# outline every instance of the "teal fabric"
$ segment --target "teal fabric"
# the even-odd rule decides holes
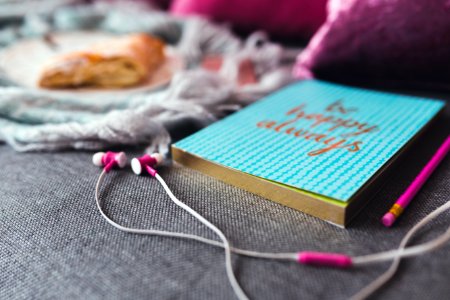
[[[88,5],[62,8],[47,16],[27,16],[21,25],[7,27],[0,31],[0,46],[7,46],[22,38],[41,37],[54,31],[99,30],[119,34],[134,32],[146,32],[160,37],[173,46],[189,68],[176,74],[169,85],[157,91],[123,96],[100,95],[94,97],[49,95],[17,86],[0,69],[0,142],[6,142],[18,151],[54,151],[68,149],[104,149],[120,146],[146,145],[149,152],[155,151],[167,153],[174,127],[178,127],[187,122],[202,127],[230,112],[238,109],[277,89],[291,79],[290,68],[294,60],[293,54],[288,60],[287,67],[282,69],[285,60],[283,47],[268,42],[262,33],[251,35],[245,42],[233,35],[226,27],[215,25],[203,19],[179,19],[162,12],[147,10],[129,2],[125,5]],[[247,88],[238,86],[232,69],[237,67],[240,59],[250,58],[261,81]],[[230,71],[217,74],[195,68],[204,56],[212,53],[225,55]]]
[[[93,141],[82,146],[82,142],[86,137],[74,137],[71,144],[64,145],[61,133],[67,132],[66,139],[70,136],[69,127],[78,126],[81,131],[89,131],[88,126],[94,131],[104,119],[107,114],[113,112],[113,116],[119,113],[126,113],[162,100],[159,92],[148,97],[141,95],[132,97],[116,98],[109,98],[100,96],[95,99],[84,99],[80,97],[58,97],[43,95],[19,86],[9,80],[6,74],[0,68],[0,140],[8,143],[19,151],[46,150],[55,150],[63,148],[84,148],[91,149],[102,148],[110,144],[119,144],[107,137],[105,142],[99,138],[87,137]],[[121,34],[132,32],[146,32],[156,35],[173,44],[179,42],[182,33],[183,23],[161,12],[143,10],[139,11],[134,7],[121,9],[113,6],[86,5],[60,8],[51,14],[38,16],[34,15],[26,16],[19,25],[10,25],[0,31],[0,46],[6,47],[21,39],[33,37],[42,37],[46,34],[56,31],[89,30],[98,30]],[[44,137],[51,135],[57,136],[59,131],[60,138],[53,138],[57,145]],[[80,142],[78,147],[77,140]]]

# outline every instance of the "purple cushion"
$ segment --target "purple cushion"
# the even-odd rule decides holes
[[[317,30],[324,21],[326,16],[326,11],[325,9],[327,0],[218,0],[174,0],[170,9],[172,13],[180,16],[195,15],[200,15],[216,21],[230,23],[239,30],[248,32],[258,30],[263,30],[272,35],[284,38],[308,38]]]
[[[450,0],[330,0],[328,7],[328,16],[326,21],[316,33],[305,50],[299,57],[293,72],[297,78],[317,77],[341,81],[367,79],[385,82],[432,83],[450,87]]]

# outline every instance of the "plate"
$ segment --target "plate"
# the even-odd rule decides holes
[[[120,97],[135,93],[139,93],[151,91],[158,89],[169,83],[175,73],[184,68],[184,61],[180,55],[176,53],[175,49],[169,46],[165,46],[165,54],[166,58],[163,64],[142,83],[133,87],[108,89],[90,88],[60,89],[46,89],[39,87],[37,83],[44,64],[54,56],[59,54],[84,49],[91,44],[114,38],[114,35],[101,32],[71,32],[69,33],[56,33],[51,35],[51,42],[42,38],[36,38],[23,40],[19,41],[11,46],[0,51],[0,68],[8,80],[20,86],[43,93],[59,96],[68,97],[77,96],[109,96]]]

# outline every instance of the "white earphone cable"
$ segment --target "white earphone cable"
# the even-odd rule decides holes
[[[450,228],[442,235],[431,241],[415,247],[410,248],[408,254],[404,249],[411,238],[417,231],[430,222],[439,215],[449,209],[450,209],[450,200],[443,205],[439,207],[429,214],[409,230],[402,240],[397,251],[392,252],[393,258],[392,264],[388,270],[366,286],[351,298],[353,300],[365,299],[387,282],[394,275],[398,268],[401,258],[407,256],[419,255],[436,249],[442,246],[450,240]],[[368,258],[374,260],[378,256],[382,258],[382,253],[380,254],[375,254],[365,258],[366,262]],[[365,261],[362,256],[359,261]]]
[[[229,241],[222,232],[222,231],[215,226],[194,210],[176,198],[171,191],[163,179],[157,174],[155,175],[157,179],[163,187],[173,202],[184,209],[201,222],[217,234],[223,242],[219,244],[225,249],[225,260],[227,275],[230,283],[237,297],[241,300],[248,300],[248,298],[238,283],[233,271],[231,260],[231,251]],[[104,170],[100,176],[96,186],[96,191],[95,191],[97,207],[101,212],[102,216],[111,224],[120,229],[130,232],[152,234],[181,237],[186,238],[193,238],[199,241],[204,241],[207,240],[194,235],[183,234],[170,232],[149,230],[139,230],[126,228],[114,222],[106,216],[106,214],[102,211],[98,196],[99,186],[105,174]],[[207,243],[211,244],[209,240]]]
[[[142,229],[126,227],[119,224],[115,222],[106,215],[103,210],[100,203],[99,198],[99,191],[101,183],[106,172],[102,172],[97,183],[95,193],[97,207],[99,211],[105,220],[113,226],[122,231],[130,233],[150,235],[155,235],[169,237],[173,237],[193,240],[214,246],[224,248],[224,244],[221,242],[213,240],[196,235],[179,232],[175,232],[165,231],[150,229]],[[293,261],[297,261],[297,253],[270,253],[260,252],[230,247],[231,251],[238,254],[251,257],[260,258],[273,259]]]
[[[231,254],[230,245],[228,240],[221,230],[207,220],[190,207],[176,198],[171,191],[165,182],[160,176],[159,174],[156,174],[155,177],[161,184],[173,202],[179,206],[184,209],[201,222],[213,231],[222,239],[225,251],[225,260],[227,275],[229,279],[231,285],[238,298],[242,300],[247,300],[248,298],[240,286],[235,277],[232,266],[231,259]]]
[[[239,299],[249,299],[240,287],[233,273],[231,261],[231,252],[250,257],[294,261],[298,261],[298,252],[276,253],[270,253],[254,251],[236,248],[231,246],[223,233],[215,226],[208,221],[194,210],[175,197],[163,179],[157,174],[155,176],[171,199],[179,206],[186,210],[213,231],[221,238],[223,242],[216,241],[192,234],[149,229],[142,229],[126,227],[116,223],[105,214],[101,206],[99,198],[99,193],[100,187],[106,172],[102,171],[96,184],[95,195],[97,207],[102,216],[108,223],[122,231],[137,234],[154,235],[187,239],[193,240],[225,249],[227,275],[232,287]],[[355,266],[361,266],[389,260],[393,260],[391,267],[383,274],[352,297],[352,299],[365,299],[378,289],[394,275],[398,267],[401,258],[420,255],[437,249],[441,247],[450,240],[450,226],[445,233],[434,239],[419,245],[405,248],[412,236],[421,228],[430,222],[439,215],[450,208],[450,200],[428,215],[412,228],[408,232],[402,240],[398,249],[362,256],[352,257],[352,264]]]

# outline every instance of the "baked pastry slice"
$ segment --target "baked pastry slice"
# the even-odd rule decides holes
[[[39,86],[46,88],[60,88],[81,87],[85,86],[107,88],[115,88],[126,87],[138,84],[148,77],[151,73],[155,71],[164,60],[164,43],[157,38],[144,34],[134,34],[116,38],[94,45],[86,50],[64,54],[56,57],[44,67],[39,80]]]

